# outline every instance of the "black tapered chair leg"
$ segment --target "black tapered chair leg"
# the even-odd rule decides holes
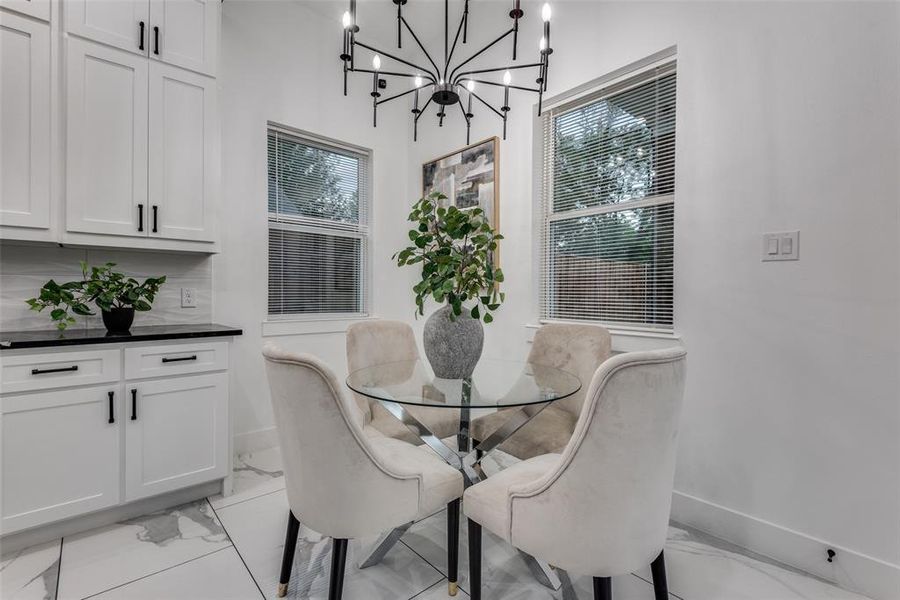
[[[300,523],[294,516],[290,510],[286,533],[281,570],[277,592],[277,597],[281,598],[286,595],[290,578],[293,562]]]
[[[469,580],[470,596],[472,600],[481,600],[481,574],[482,570],[481,557],[481,550],[482,540],[481,525],[468,518],[468,537],[469,559],[469,567],[470,571]]]
[[[450,596],[456,596],[458,588],[458,563],[459,541],[459,525],[460,499],[456,499],[449,503],[447,507],[447,513],[448,535],[447,541],[448,545],[448,592]]]
[[[661,551],[657,558],[651,564],[651,571],[655,594],[655,600],[668,600],[667,578],[664,557],[664,551]]]
[[[594,577],[593,580],[594,600],[612,600],[612,581],[610,577]]]
[[[332,563],[331,568],[328,600],[341,600],[342,596],[345,565],[348,543],[348,539],[333,538]]]

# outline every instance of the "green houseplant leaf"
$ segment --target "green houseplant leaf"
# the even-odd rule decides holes
[[[500,268],[494,268],[492,261],[502,236],[493,231],[480,208],[462,210],[454,206],[445,207],[446,195],[435,192],[415,203],[407,218],[413,225],[408,234],[411,245],[395,253],[393,257],[398,266],[421,265],[421,279],[413,286],[417,315],[424,315],[424,302],[430,297],[439,303],[446,303],[452,307],[451,318],[457,318],[466,310],[472,318],[488,323],[493,321],[493,311],[497,311],[505,296],[499,292],[499,283],[503,281],[503,274]],[[464,309],[464,305],[474,301],[474,307]]]

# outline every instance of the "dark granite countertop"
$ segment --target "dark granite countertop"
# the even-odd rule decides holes
[[[45,330],[0,332],[0,350],[15,349],[130,342],[185,339],[193,338],[233,336],[242,335],[242,329],[216,324],[181,324],[172,325],[134,326],[128,334],[110,334],[104,329],[68,329],[62,332],[55,330]]]

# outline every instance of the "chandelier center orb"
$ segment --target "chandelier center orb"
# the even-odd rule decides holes
[[[433,86],[432,100],[436,103],[443,106],[448,106],[455,105],[460,100],[460,96],[455,90],[453,85],[448,83],[441,84],[439,83]]]

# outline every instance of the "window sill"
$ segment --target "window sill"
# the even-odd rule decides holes
[[[662,349],[681,345],[681,337],[675,332],[658,332],[608,328],[612,338],[612,348],[614,352],[626,352]],[[526,323],[525,327],[529,330],[528,341],[533,339],[534,332],[544,324],[555,322],[550,320],[533,323]],[[582,324],[597,325],[597,322],[586,322]],[[576,321],[563,321],[569,324],[580,323]]]
[[[339,333],[345,333],[348,327],[355,322],[378,319],[370,315],[362,316],[314,319],[278,319],[266,320],[261,323],[261,337],[269,337]]]

